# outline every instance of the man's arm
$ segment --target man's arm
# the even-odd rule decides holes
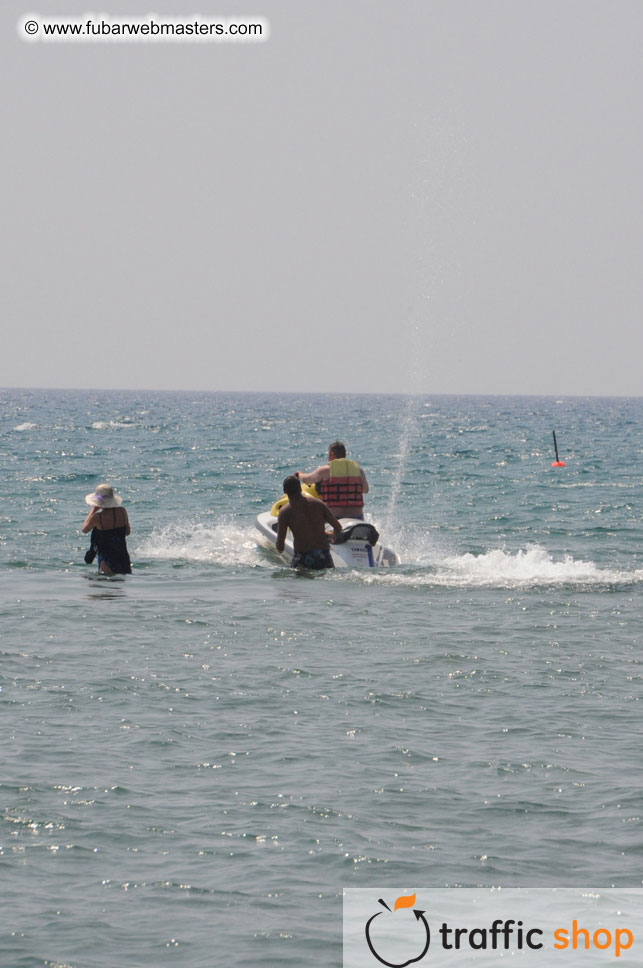
[[[331,541],[341,533],[342,527],[340,523],[330,509],[324,504],[324,516],[326,521],[332,526],[334,530],[334,534],[331,538]]]
[[[278,528],[277,533],[276,548],[279,553],[283,553],[285,545],[285,540],[288,527],[288,505],[280,510],[278,517]]]
[[[360,466],[360,471],[362,486],[362,493],[369,493],[369,486],[364,472]]]
[[[328,478],[330,475],[329,465],[323,465],[309,473],[296,472],[296,476],[299,478],[300,482],[308,484],[317,483]]]

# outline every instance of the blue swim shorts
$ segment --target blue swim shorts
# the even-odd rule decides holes
[[[334,567],[332,557],[329,549],[316,549],[304,552],[294,554],[290,567],[297,568],[305,568],[315,570],[320,570]]]

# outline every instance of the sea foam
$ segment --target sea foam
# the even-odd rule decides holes
[[[168,561],[178,561],[232,566],[243,565],[257,566],[265,562],[257,546],[254,529],[241,525],[232,519],[222,517],[212,524],[197,522],[188,522],[172,524],[156,530],[133,550],[137,558]]]
[[[598,567],[593,561],[577,560],[566,554],[558,560],[541,546],[535,545],[523,550],[519,550],[513,553],[502,549],[493,549],[481,554],[450,555],[435,559],[431,565],[419,561],[408,556],[403,557],[404,566],[400,569],[359,573],[352,572],[353,579],[357,576],[368,582],[376,581],[397,585],[464,588],[497,588],[501,589],[561,586],[609,586],[643,582],[643,569],[625,570]]]

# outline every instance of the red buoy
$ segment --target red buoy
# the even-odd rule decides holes
[[[551,467],[562,467],[566,466],[565,462],[559,460],[559,456],[555,431],[553,431],[553,437],[555,450],[556,460],[552,463]]]

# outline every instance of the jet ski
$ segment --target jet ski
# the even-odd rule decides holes
[[[355,568],[390,567],[400,564],[400,558],[393,550],[381,544],[379,533],[374,525],[360,519],[340,517],[339,521],[343,530],[329,546],[334,565],[339,568]],[[271,510],[260,513],[256,519],[256,527],[259,532],[258,543],[268,550],[276,550],[277,528],[277,517],[279,509],[288,500],[285,496],[272,506]],[[289,564],[294,556],[293,535],[288,529],[282,559]],[[302,490],[316,496],[316,491],[307,485],[302,485]]]

